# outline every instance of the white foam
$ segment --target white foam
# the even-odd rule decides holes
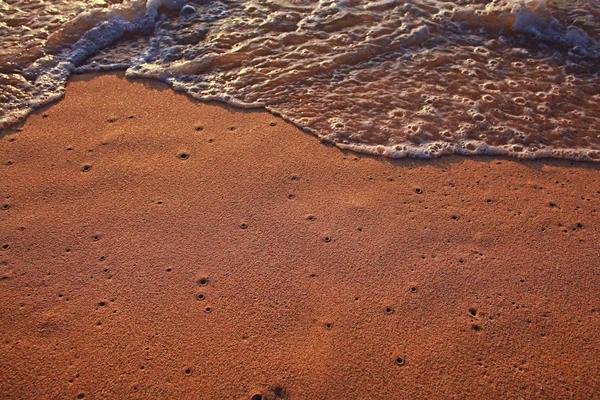
[[[71,15],[61,26],[52,28],[45,48],[33,63],[25,60],[15,73],[0,49],[1,87],[7,88],[0,123],[3,127],[24,117],[30,110],[61,97],[69,74],[127,68],[127,77],[158,79],[200,100],[225,102],[239,108],[264,108],[342,148],[394,157],[435,157],[445,154],[501,154],[524,158],[555,157],[597,160],[600,139],[594,133],[600,130],[600,110],[593,94],[599,92],[597,31],[590,30],[596,14],[586,8],[585,0],[574,0],[579,8],[589,11],[590,22],[576,27],[582,18],[573,16],[573,9],[561,10],[542,1],[500,1],[464,6],[450,2],[381,0],[306,3],[274,0],[246,3],[210,1],[193,3],[176,0],[135,0],[112,6],[92,7]],[[139,36],[151,37],[140,42]]]

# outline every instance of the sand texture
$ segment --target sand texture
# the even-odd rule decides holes
[[[425,399],[600,398],[600,173],[598,165],[557,161],[519,161],[500,158],[450,157],[432,161],[378,159],[329,147],[270,114],[197,103],[157,83],[129,82],[120,75],[80,76],[70,82],[64,100],[31,116],[20,130],[0,137],[0,398],[47,399]]]

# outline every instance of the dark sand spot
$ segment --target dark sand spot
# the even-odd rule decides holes
[[[178,155],[178,159],[179,158],[182,160],[186,160],[188,159],[190,155],[188,153],[184,152]]]
[[[81,168],[82,173],[83,172],[87,172],[91,170],[92,166],[87,164],[85,165]]]

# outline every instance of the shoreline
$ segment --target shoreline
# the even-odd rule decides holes
[[[265,111],[196,102],[159,82],[128,80],[119,73],[73,76],[63,99],[31,114],[17,133],[0,136],[0,208],[0,254],[0,336],[6,357],[0,362],[1,390],[7,397],[214,398],[433,398],[594,397],[600,390],[600,267],[597,260],[600,253],[600,164],[553,159],[519,160],[506,157],[445,156],[434,160],[391,159],[350,152],[326,144]]]

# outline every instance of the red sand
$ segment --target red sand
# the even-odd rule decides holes
[[[20,132],[0,138],[0,334],[2,349],[0,368],[2,398],[93,398],[262,399],[545,398],[600,398],[600,173],[598,165],[551,161],[518,161],[499,158],[445,158],[433,161],[393,161],[340,152],[265,112],[243,112],[220,106],[199,104],[158,84],[126,81],[121,75],[74,78],[63,101],[30,117]]]

